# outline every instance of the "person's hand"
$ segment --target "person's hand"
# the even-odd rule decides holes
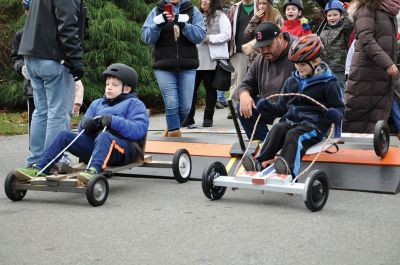
[[[256,108],[257,112],[261,113],[264,112],[271,112],[271,111],[273,108],[272,104],[269,100],[265,99],[260,99],[257,103]]]
[[[26,65],[23,65],[21,69],[21,73],[26,80],[30,80],[30,77],[27,71]]]
[[[257,11],[255,15],[259,18],[262,18],[264,16],[265,12],[264,10],[261,10]]]
[[[252,115],[252,109],[255,108],[255,104],[253,99],[248,91],[243,91],[245,92],[240,93],[239,97],[240,105],[240,115],[244,117],[245,118],[250,118]]]
[[[388,74],[392,77],[396,77],[397,76],[399,72],[397,66],[394,64],[389,67],[387,69]]]
[[[112,121],[112,115],[106,114],[105,114],[101,116],[101,123],[103,127],[108,127],[108,129],[111,125]]]
[[[174,23],[179,26],[180,30],[183,30],[186,25],[186,24],[189,20],[189,16],[186,14],[176,14],[174,19]]]
[[[84,130],[89,134],[94,134],[92,133],[96,132],[97,127],[96,122],[93,118],[89,117],[86,117],[85,120],[82,121],[82,129],[86,129]]]
[[[72,115],[77,116],[79,115],[81,105],[77,103],[75,103],[73,107],[73,110]]]
[[[173,16],[168,12],[164,12],[158,15],[153,18],[153,22],[159,27],[162,27],[167,24],[167,22],[171,20]]]
[[[209,35],[206,35],[203,41],[204,43],[208,43],[209,41]]]
[[[337,123],[341,121],[341,114],[337,109],[333,108],[328,108],[325,112],[325,118],[331,122]]]

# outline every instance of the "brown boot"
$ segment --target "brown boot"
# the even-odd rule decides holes
[[[168,137],[168,129],[165,129],[162,134],[161,136],[164,137]]]
[[[181,137],[181,131],[179,130],[175,130],[173,131],[169,131],[168,133],[168,137]]]

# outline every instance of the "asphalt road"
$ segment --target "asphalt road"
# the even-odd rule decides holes
[[[228,191],[220,201],[210,201],[203,195],[200,181],[191,181],[182,185],[170,179],[111,178],[108,201],[103,206],[95,208],[88,204],[83,194],[41,192],[29,191],[21,202],[12,202],[4,195],[4,189],[0,188],[0,264],[179,264],[364,264],[400,264],[400,195],[331,190],[329,199],[324,209],[313,214],[306,209],[301,196],[290,196],[278,193],[264,193],[250,190]],[[0,137],[0,182],[3,187],[6,174],[11,169],[23,165],[27,152],[27,135],[11,137]],[[226,110],[217,110],[216,115],[221,126],[231,123],[225,120]],[[154,117],[151,129],[163,129],[163,117]]]

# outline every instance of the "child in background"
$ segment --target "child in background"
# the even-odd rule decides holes
[[[123,64],[111,64],[103,73],[106,83],[104,97],[96,100],[91,103],[86,113],[78,127],[79,133],[84,129],[84,133],[71,145],[67,151],[76,156],[85,162],[91,161],[87,171],[79,173],[78,180],[84,184],[88,183],[91,178],[97,175],[109,165],[125,165],[142,156],[143,152],[142,148],[143,140],[147,132],[149,124],[149,119],[145,105],[136,96],[133,91],[136,87],[138,80],[137,72],[132,68]],[[23,181],[31,180],[33,178],[69,144],[75,139],[78,134],[71,131],[67,130],[59,133],[54,140],[46,150],[40,160],[37,164],[27,168],[15,169],[15,176],[18,180]],[[50,173],[51,164],[37,177],[43,177]],[[102,131],[104,127],[108,127],[106,131]]]
[[[286,81],[281,93],[300,93],[309,96],[327,107],[327,111],[308,99],[300,96],[280,96],[278,102],[274,103],[266,99],[261,99],[257,104],[257,112],[262,113],[268,113],[275,117],[282,117],[278,123],[273,126],[263,143],[259,153],[255,159],[250,155],[243,157],[243,166],[248,171],[260,171],[268,165],[273,163],[277,173],[295,176],[299,174],[301,159],[309,148],[320,141],[327,132],[333,122],[340,123],[344,110],[344,103],[340,87],[335,76],[324,62],[320,58],[323,48],[322,42],[317,35],[312,34],[301,37],[293,42],[289,50],[288,59],[295,63],[296,71]],[[280,155],[275,158],[276,154],[281,149]]]
[[[283,18],[278,9],[274,8],[273,5],[273,0],[260,0],[256,1],[256,6],[257,10],[254,15],[251,19],[244,32],[245,36],[249,38],[254,38],[254,32],[256,27],[261,23],[266,21],[270,21],[274,23],[280,27],[282,27],[283,23]]]
[[[283,7],[283,11],[285,12],[286,18],[281,29],[281,32],[288,32],[291,34],[299,37],[308,34],[312,34],[310,27],[306,18],[302,17],[302,13],[304,8],[302,0],[285,0]]]
[[[78,116],[80,111],[80,107],[82,106],[83,100],[84,88],[83,84],[81,80],[79,80],[75,82],[75,97],[73,109],[72,114],[72,116]]]
[[[327,20],[327,24],[323,31],[321,32],[320,37],[324,46],[324,52],[321,57],[326,62],[337,77],[342,89],[344,89],[345,77],[345,66],[348,49],[348,40],[353,30],[353,23],[349,20],[343,4],[337,0],[330,0],[325,7],[325,15]]]

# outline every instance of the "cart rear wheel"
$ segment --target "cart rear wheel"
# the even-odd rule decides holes
[[[326,173],[322,171],[318,170],[313,170],[307,178],[305,184],[306,190],[304,200],[306,206],[311,212],[320,211],[324,206],[328,198],[329,194],[329,182]]]
[[[19,201],[23,199],[26,194],[27,191],[25,190],[16,190],[15,188],[15,184],[18,180],[16,178],[14,174],[14,171],[13,170],[9,172],[6,178],[4,183],[4,187],[6,195],[10,200],[15,201]]]
[[[97,175],[89,180],[86,190],[86,196],[88,201],[91,205],[95,207],[103,205],[104,203],[107,199],[109,191],[109,187],[107,179],[102,175]]]
[[[374,131],[374,138],[373,140],[374,148],[376,155],[382,158],[384,158],[386,155],[388,151],[390,142],[390,133],[389,128],[386,122],[382,120],[381,120],[376,123]]]
[[[227,172],[225,166],[220,162],[214,162],[209,165],[209,167],[204,169],[202,176],[202,188],[204,195],[208,198],[212,200],[217,200],[223,197],[223,196],[226,191],[226,187],[216,186],[214,186],[213,181],[216,178],[220,176],[227,176]]]
[[[179,183],[183,183],[187,182],[190,177],[191,173],[192,167],[191,157],[189,153],[186,149],[178,149],[173,156],[172,165],[173,174],[175,178]]]

